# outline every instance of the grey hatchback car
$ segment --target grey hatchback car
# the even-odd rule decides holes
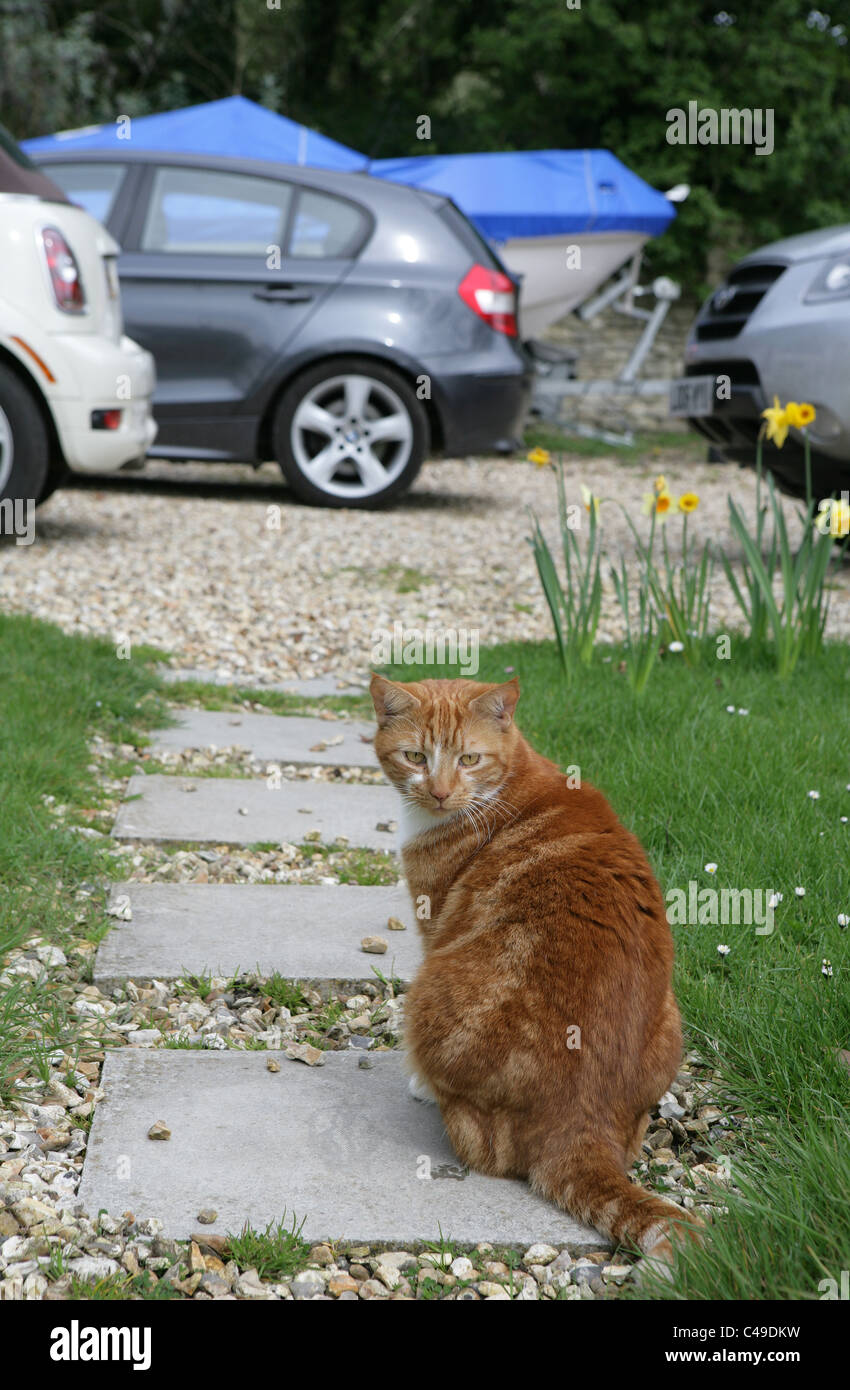
[[[294,494],[306,503],[372,508],[390,502],[409,487],[428,453],[464,454],[508,450],[515,444],[530,393],[531,365],[517,332],[517,286],[478,232],[450,199],[358,174],[220,157],[88,150],[45,155],[38,164],[70,197],[100,219],[123,247],[118,266],[127,331],[157,359],[155,457],[215,461],[278,462]]]

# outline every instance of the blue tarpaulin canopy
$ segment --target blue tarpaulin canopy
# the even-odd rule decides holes
[[[132,119],[129,143],[118,121],[21,142],[28,154],[43,155],[69,149],[132,149],[250,158],[349,171],[368,170],[371,175],[449,195],[487,237],[500,243],[514,238],[611,231],[631,231],[653,236],[661,234],[676,214],[670,202],[606,150],[560,150],[420,156],[372,161],[350,148],[240,96]]]
[[[606,150],[549,150],[502,153],[463,154],[374,160],[369,167],[370,174],[450,196],[488,238],[502,243],[516,237],[536,237],[587,232],[632,231],[654,236],[663,232],[676,214],[670,202]]]
[[[144,150],[250,158],[341,170],[363,170],[367,162],[362,154],[239,95],[220,100],[162,113],[132,119],[129,141],[117,122],[35,138],[20,143],[29,155],[53,153],[62,150],[113,149],[118,153],[128,148]]]

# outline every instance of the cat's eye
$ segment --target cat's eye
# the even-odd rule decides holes
[[[406,750],[404,755],[407,760],[415,765],[422,765],[427,761],[425,753],[420,750]]]
[[[460,765],[463,766],[470,767],[476,765],[480,760],[480,754],[476,753],[461,754],[458,760]]]

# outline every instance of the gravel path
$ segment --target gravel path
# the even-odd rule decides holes
[[[414,490],[393,511],[372,513],[308,509],[291,503],[272,464],[255,473],[247,467],[150,464],[141,476],[85,483],[59,492],[39,511],[36,544],[0,548],[0,607],[53,620],[70,632],[84,632],[156,645],[173,653],[175,663],[259,683],[331,673],[362,678],[372,661],[373,631],[404,627],[477,630],[480,643],[552,636],[529,545],[527,507],[535,508],[554,539],[555,480],[551,472],[518,459],[433,462],[424,469]],[[635,515],[661,466],[673,493],[695,489],[702,501],[691,521],[692,535],[713,537],[735,556],[727,525],[727,491],[752,515],[755,475],[734,465],[672,464],[665,457],[634,464],[606,458],[577,458],[569,467],[569,500],[578,503],[580,482],[604,498],[618,497]],[[850,636],[850,566],[835,574],[829,634]],[[721,630],[738,626],[737,611],[722,575],[715,578],[715,625]],[[618,508],[610,504],[601,513],[612,553],[629,543],[629,531]],[[600,638],[614,641],[621,631],[612,587],[607,580]],[[679,535],[679,519],[670,522],[672,539]],[[796,508],[785,502],[790,522]]]

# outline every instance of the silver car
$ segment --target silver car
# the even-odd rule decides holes
[[[850,487],[850,224],[786,238],[759,249],[741,260],[703,306],[690,330],[686,348],[685,378],[673,384],[672,413],[687,417],[722,457],[753,465],[763,409],[777,396],[783,405],[789,400],[814,404],[817,416],[808,431],[812,447],[812,482],[818,498]],[[784,490],[798,496],[805,494],[803,437],[792,429],[781,450],[769,443],[764,444],[764,462]]]

